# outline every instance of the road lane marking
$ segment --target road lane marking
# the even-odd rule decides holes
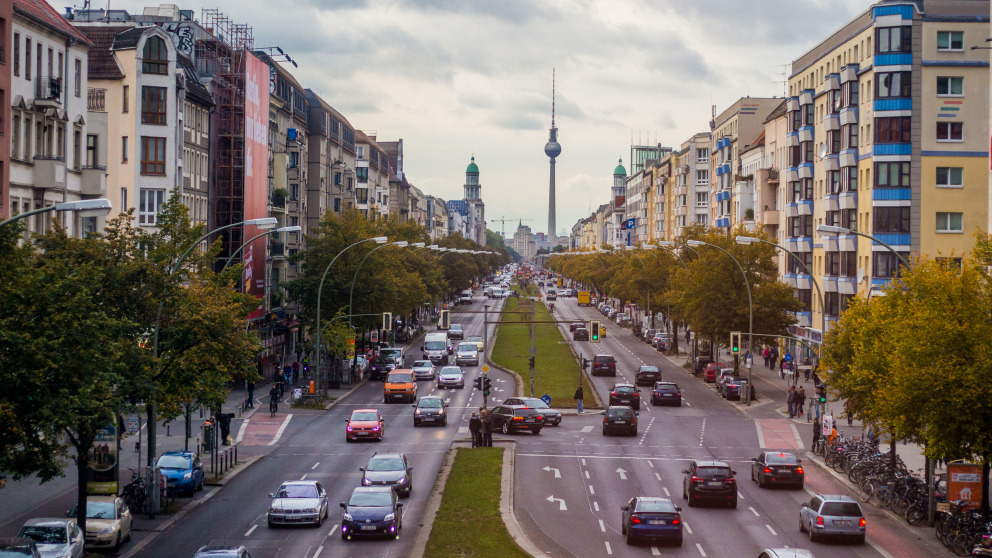
[[[758,439],[758,444],[760,448],[765,448],[765,442],[762,429],[759,421],[756,420],[754,423],[756,428]]]
[[[744,495],[739,491],[738,490],[738,495],[739,499],[744,499]]]
[[[594,509],[596,512],[600,512],[598,502],[594,501],[593,503]]]
[[[766,528],[769,530],[772,535],[777,536],[777,534],[776,532],[770,525],[766,524]]]
[[[660,481],[661,481],[661,479],[660,474],[656,472],[655,475],[657,480]]]
[[[595,426],[585,426],[579,431],[582,433],[588,433],[592,431],[594,427]]]
[[[589,490],[591,495],[595,495],[595,491],[593,486],[591,485],[589,485]]]
[[[285,419],[283,423],[281,424],[274,437],[267,445],[272,446],[278,442],[285,430],[293,416],[292,414],[288,414]]]
[[[704,438],[706,423],[706,418],[704,417],[702,422],[698,446],[701,447],[703,446]]]
[[[796,443],[798,449],[806,449],[803,443],[797,428],[794,423],[790,425],[792,430],[795,437]]]
[[[747,508],[757,517],[760,517],[760,514],[752,507]]]
[[[590,475],[588,470],[586,471],[584,471],[585,478],[588,479],[590,478]]]
[[[663,489],[664,493],[665,491],[666,497],[671,498],[671,495],[667,487],[663,487]]]
[[[306,480],[306,479],[308,475],[309,474],[304,474],[300,479],[301,481]]]
[[[683,521],[683,526],[688,533],[688,534],[692,535],[693,533],[692,529],[691,529],[687,523]]]
[[[312,466],[311,470],[314,470],[319,466],[320,462],[317,462]]]
[[[255,524],[244,534],[244,537],[248,537],[258,526],[259,525]]]
[[[608,555],[613,555],[610,543],[608,541],[604,541],[605,543],[606,550]]]
[[[649,467],[654,468],[654,466],[652,462],[648,462]]]
[[[338,529],[340,525],[337,523],[335,523],[328,533],[327,537],[329,537],[333,536]]]
[[[236,440],[237,443],[241,443],[247,429],[247,425],[249,424],[249,420],[245,418],[242,422],[237,435]],[[144,423],[141,427],[144,428]]]
[[[701,556],[705,558],[707,555],[703,549],[700,543],[696,543],[696,546],[701,555]]]
[[[602,519],[599,519],[599,525],[601,529],[601,532],[604,532],[605,534],[606,530],[605,525]]]
[[[585,466],[586,465],[586,461],[585,458],[582,458],[581,461],[582,466]]]
[[[320,545],[314,554],[312,558],[318,558],[324,547],[323,545]]]
[[[660,556],[661,554],[660,550],[657,547],[653,546],[651,547],[652,555],[656,556]]]

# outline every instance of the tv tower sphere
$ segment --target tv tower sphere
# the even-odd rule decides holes
[[[551,158],[555,158],[561,154],[561,148],[560,144],[556,141],[552,140],[547,143],[544,149],[547,156]]]

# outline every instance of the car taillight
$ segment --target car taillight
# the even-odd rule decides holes
[[[772,472],[770,468],[766,467],[764,469],[764,473],[770,473]]]
[[[606,418],[604,418],[603,421],[604,425],[608,423],[608,419]]]
[[[865,518],[860,518],[859,523],[859,527],[864,527],[866,526],[866,522]]]
[[[636,524],[640,524],[641,523],[641,519],[636,515],[632,515],[631,518],[631,522]]]
[[[725,483],[728,483],[735,484],[736,482],[734,478],[727,478],[729,479],[725,479]]]
[[[524,419],[521,417],[514,417],[513,416],[512,421],[521,421]]]
[[[797,467],[796,469],[796,473],[799,474],[804,474],[802,467]]]
[[[699,477],[691,477],[690,482],[693,483],[700,483],[704,482],[704,479]]]
[[[823,520],[822,515],[821,517],[817,517],[817,525],[822,527],[824,523]]]
[[[611,392],[610,396],[618,396],[618,393],[616,392]]]
[[[672,526],[673,525],[677,525],[680,524],[680,519],[678,518],[676,518],[671,521]]]

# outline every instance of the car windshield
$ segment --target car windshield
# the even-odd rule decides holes
[[[640,368],[641,373],[642,372],[658,372],[658,368],[657,367],[649,366],[644,366]]]
[[[357,412],[357,411],[352,414],[351,421],[373,421],[377,420],[377,414],[374,412],[364,411],[366,412]]]
[[[632,393],[636,390],[633,387],[629,386],[616,386],[615,388],[614,386],[614,391],[620,393]]]
[[[461,324],[451,324],[449,330],[452,331],[456,331],[461,332],[462,328]]]
[[[380,356],[397,356],[401,353],[401,349],[381,349],[380,352]]]
[[[699,467],[697,470],[697,474],[700,476],[710,477],[712,476],[723,477],[730,477],[731,473],[729,468],[721,467]]]
[[[160,468],[171,469],[188,469],[190,466],[190,462],[189,458],[182,456],[164,455],[159,458],[157,466]]]
[[[601,364],[609,364],[615,362],[613,358],[614,357],[601,357],[597,356],[596,358],[595,356],[595,362]]]
[[[476,336],[470,336],[469,338],[468,336],[468,341],[473,342],[481,342],[483,341],[482,337]]]
[[[664,384],[662,385],[657,385],[655,388],[656,391],[663,392],[675,392],[679,390],[675,386],[668,384]]]
[[[318,497],[316,487],[313,485],[305,484],[288,484],[280,487],[277,496],[281,498],[314,498]]]
[[[633,415],[633,411],[627,408],[612,408],[607,411],[607,416],[612,417],[627,418]]]
[[[422,408],[441,408],[443,404],[440,399],[432,398],[427,399],[420,399],[418,406]]]
[[[354,492],[349,500],[348,505],[358,507],[392,507],[392,500],[389,492]]]
[[[86,516],[87,518],[102,519],[115,519],[115,505],[111,502],[102,502],[88,501]],[[74,506],[68,516],[74,518],[78,516],[78,506]]]
[[[825,516],[861,517],[863,514],[858,504],[853,502],[825,502],[820,512],[820,515]]]
[[[429,361],[415,361],[414,366],[414,368],[430,368],[433,364]]]
[[[670,501],[662,500],[640,500],[635,511],[642,512],[667,512],[672,513],[676,512],[675,506]]]
[[[446,343],[443,341],[427,341],[425,344],[425,350],[431,350],[435,351],[442,350],[446,349]]]
[[[472,352],[477,351],[477,347],[474,343],[472,344],[466,343],[464,344],[460,344],[458,348],[458,352]]]
[[[534,398],[523,399],[523,403],[529,406],[534,408],[545,409],[550,408],[543,400]]]
[[[771,464],[797,464],[798,460],[795,455],[788,453],[768,453],[766,456],[766,463]]]
[[[390,383],[412,383],[413,379],[412,375],[408,373],[393,373],[388,375],[388,379]]]
[[[18,536],[29,538],[40,544],[65,544],[67,541],[65,528],[57,526],[23,526]]]
[[[366,470],[371,472],[394,471],[400,471],[405,469],[405,467],[402,459],[398,457],[382,457],[380,458],[373,458],[368,464]]]
[[[441,375],[448,376],[461,376],[461,369],[456,367],[446,367],[441,370]]]

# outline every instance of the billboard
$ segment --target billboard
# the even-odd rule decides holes
[[[245,111],[244,204],[244,220],[266,218],[268,192],[267,173],[269,105],[269,66],[250,52],[246,51]],[[265,296],[265,269],[267,236],[263,236],[245,247],[244,283],[246,292],[260,298]],[[244,232],[245,241],[263,232],[253,226],[247,226]]]
[[[115,494],[118,489],[118,440],[117,429],[115,425],[109,425],[98,430],[92,447],[89,451],[86,473],[87,489],[87,494]]]

